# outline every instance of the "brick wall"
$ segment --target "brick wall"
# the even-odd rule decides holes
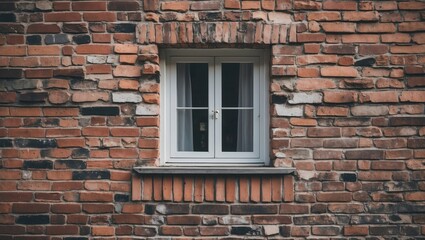
[[[0,1],[0,239],[127,239],[135,237],[183,237],[187,238],[228,237],[324,238],[417,239],[425,236],[425,117],[424,113],[425,93],[425,3],[421,1],[310,1],[306,0],[218,1]],[[159,51],[161,47],[204,48],[225,47],[270,48],[271,159],[274,166],[297,168],[295,176],[244,176],[200,176],[140,176],[132,171],[133,165],[157,165],[159,156]]]

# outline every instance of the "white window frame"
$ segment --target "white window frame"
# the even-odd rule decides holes
[[[269,165],[269,77],[269,51],[264,49],[162,49],[160,52],[160,59],[161,74],[160,78],[161,96],[160,125],[160,164],[164,166],[258,166]],[[254,106],[254,125],[254,138],[254,153],[238,152],[221,152],[221,148],[216,144],[221,144],[221,128],[214,128],[214,126],[221,126],[221,117],[214,121],[220,121],[213,124],[208,124],[209,128],[209,136],[213,135],[208,142],[209,144],[209,152],[177,152],[176,148],[177,134],[172,134],[172,129],[176,129],[177,123],[174,108],[176,103],[170,100],[176,95],[171,91],[175,90],[176,78],[176,74],[171,74],[176,72],[176,62],[205,62],[209,63],[208,74],[210,79],[214,79],[214,81],[209,81],[209,92],[210,96],[214,96],[215,101],[209,101],[209,112],[215,111],[215,105],[220,106],[221,96],[213,92],[221,93],[221,63],[238,62],[254,62],[254,90],[258,89],[258,94],[255,95]]]

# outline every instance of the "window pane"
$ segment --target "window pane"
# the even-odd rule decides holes
[[[208,63],[177,63],[177,99],[178,107],[208,107]]]
[[[223,110],[222,119],[222,152],[253,152],[253,109],[241,109],[239,110]]]
[[[253,107],[253,63],[222,63],[222,107]]]
[[[178,151],[189,151],[208,152],[208,109],[196,110],[180,109],[176,111],[178,116],[177,123],[177,146]]]

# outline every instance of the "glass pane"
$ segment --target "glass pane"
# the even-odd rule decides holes
[[[222,152],[253,152],[253,109],[244,109],[242,110],[223,110],[222,119]]]
[[[178,151],[189,151],[208,152],[208,109],[202,110],[196,110],[180,109],[176,111],[178,116],[177,123],[177,146]]]
[[[253,107],[253,63],[222,63],[222,107]]]
[[[208,107],[208,63],[177,63],[177,99],[178,107]]]

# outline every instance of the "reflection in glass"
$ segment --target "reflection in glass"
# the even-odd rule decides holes
[[[253,152],[253,109],[241,109],[239,110],[223,110],[222,119],[222,152]]]
[[[208,63],[177,63],[177,135],[177,147],[178,151],[194,151],[203,152],[208,151],[208,69]]]
[[[222,107],[253,107],[253,63],[222,63]]]

